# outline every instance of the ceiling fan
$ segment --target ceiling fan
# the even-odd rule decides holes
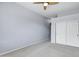
[[[44,10],[46,10],[48,5],[55,5],[59,3],[60,2],[34,2],[34,4],[43,4]]]

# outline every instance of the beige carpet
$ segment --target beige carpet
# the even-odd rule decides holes
[[[67,46],[55,44],[56,45],[49,43],[51,42],[45,42],[38,44],[34,45],[21,49],[14,52],[9,53],[2,56],[0,57],[76,57],[77,56],[78,58],[79,54],[79,48]]]

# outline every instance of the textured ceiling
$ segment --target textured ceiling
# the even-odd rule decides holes
[[[79,2],[60,2],[59,4],[55,5],[50,5],[48,6],[46,12],[43,8],[43,5],[41,4],[33,4],[33,2],[18,2],[19,4],[37,13],[43,16],[50,18],[57,16],[55,15],[62,16],[67,15],[75,13],[78,13],[79,11]]]

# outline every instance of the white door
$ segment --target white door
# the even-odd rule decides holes
[[[56,23],[56,43],[65,44],[66,42],[66,22],[64,21],[59,22],[61,21],[57,22]]]
[[[67,24],[67,43],[68,45],[77,46],[79,47],[79,43],[78,34],[78,21],[68,21]]]

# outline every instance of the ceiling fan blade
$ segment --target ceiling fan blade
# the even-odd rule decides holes
[[[43,4],[45,2],[34,2],[34,4]]]
[[[54,5],[60,3],[58,2],[48,2],[49,5]]]

